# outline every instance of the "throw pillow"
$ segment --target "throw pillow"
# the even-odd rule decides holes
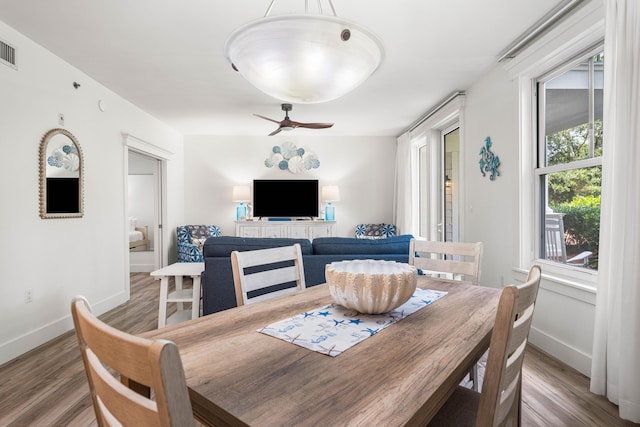
[[[202,253],[203,251],[203,246],[206,240],[206,238],[192,238],[192,243],[195,244],[199,252]]]

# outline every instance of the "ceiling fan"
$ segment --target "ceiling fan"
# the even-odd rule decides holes
[[[299,127],[303,128],[318,129],[329,128],[333,126],[333,123],[304,123],[293,121],[288,117],[288,112],[292,110],[292,104],[283,103],[285,104],[281,104],[283,112],[285,110],[285,118],[281,121],[276,120],[257,114],[253,114],[256,116],[269,121],[279,124],[279,127],[274,131],[269,134],[269,136],[273,136],[283,130],[289,131]]]

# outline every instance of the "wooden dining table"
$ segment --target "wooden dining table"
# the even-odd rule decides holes
[[[194,415],[203,423],[218,426],[402,426],[425,425],[441,407],[473,365],[488,348],[499,297],[498,289],[419,276],[418,287],[446,291],[447,295],[353,346],[336,357],[331,357],[259,332],[266,325],[333,303],[327,285],[319,285],[284,296],[235,308],[142,334],[146,338],[161,338],[173,341],[177,344],[183,363]]]

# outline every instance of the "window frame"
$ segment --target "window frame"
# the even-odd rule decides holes
[[[521,268],[534,263],[541,264],[546,274],[560,282],[574,287],[595,290],[598,279],[598,271],[578,266],[564,264],[544,259],[540,256],[542,243],[542,216],[545,211],[542,194],[544,190],[542,176],[556,172],[602,165],[602,156],[578,160],[572,162],[548,166],[540,166],[540,160],[546,157],[545,133],[538,131],[541,122],[538,115],[539,97],[545,95],[538,92],[539,83],[547,81],[571,69],[591,56],[594,56],[604,50],[604,40],[600,39],[586,47],[567,53],[555,65],[544,71],[520,77],[521,95],[523,100],[529,99],[528,108],[522,108],[521,113],[529,128],[529,138],[523,138],[523,154],[528,150],[529,156],[522,156],[523,180],[521,206],[527,206],[526,197],[530,200],[530,209],[522,212],[530,212],[529,216],[523,213],[522,224],[530,230],[528,237],[521,234]]]

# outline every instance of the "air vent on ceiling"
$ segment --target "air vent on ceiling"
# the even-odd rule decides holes
[[[13,68],[17,70],[16,63],[16,51],[14,47],[0,40],[0,62]]]

